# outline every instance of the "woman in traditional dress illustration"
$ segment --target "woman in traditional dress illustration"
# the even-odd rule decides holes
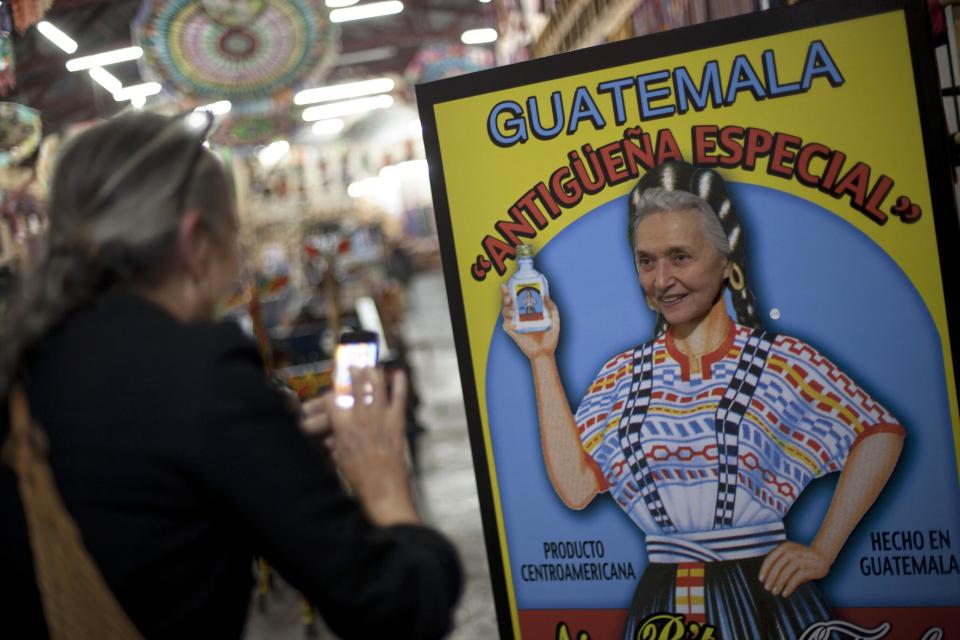
[[[591,384],[574,415],[568,405],[554,355],[560,328],[560,313],[551,299],[544,301],[553,323],[549,332],[519,334],[513,330],[516,312],[503,288],[503,327],[531,362],[546,470],[557,493],[566,506],[582,510],[600,493],[609,493],[645,535],[649,563],[633,597],[624,636],[633,640],[643,619],[659,612],[683,613],[687,620],[714,625],[723,639],[795,639],[814,622],[831,619],[825,602],[811,581],[824,577],[855,526],[876,499],[891,474],[902,448],[903,430],[896,418],[827,358],[802,340],[764,330],[746,276],[743,230],[719,173],[674,161],[645,174],[630,195],[628,233],[641,286],[657,319],[654,339],[609,358]],[[827,512],[812,543],[789,541],[782,520],[809,481],[837,470],[841,475]],[[736,318],[729,317],[724,291],[729,290]]]

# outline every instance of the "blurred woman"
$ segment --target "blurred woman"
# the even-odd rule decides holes
[[[814,348],[795,338],[769,332],[763,329],[746,277],[743,230],[719,174],[676,161],[645,174],[630,195],[628,233],[641,288],[657,318],[654,339],[610,358],[593,381],[574,416],[567,403],[554,354],[559,334],[559,311],[552,301],[546,302],[553,326],[544,333],[517,333],[511,298],[503,288],[504,328],[531,362],[546,469],[556,492],[567,506],[581,510],[600,493],[608,492],[645,535],[649,563],[631,604],[624,637],[634,639],[644,619],[659,612],[683,613],[686,619],[715,626],[721,638],[798,638],[809,625],[829,618],[827,606],[811,581],[825,576],[854,527],[876,499],[896,464],[902,445],[903,429],[892,415]],[[788,541],[782,520],[810,480],[841,469],[841,475],[830,506],[814,540],[809,545]],[[725,294],[728,289],[737,319],[728,316]]]
[[[253,555],[262,556],[319,608],[327,624],[342,637],[372,637],[387,629],[405,637],[440,637],[449,627],[461,580],[456,552],[443,537],[422,525],[412,500],[404,459],[403,427],[404,380],[398,380],[389,402],[379,373],[357,372],[359,385],[374,389],[373,399],[347,411],[329,404],[334,458],[357,498],[345,496],[335,472],[315,454],[280,395],[267,384],[256,348],[233,324],[212,322],[218,302],[232,290],[237,274],[237,221],[230,182],[222,165],[201,143],[211,120],[202,112],[175,119],[144,113],[123,115],[80,134],[62,152],[51,187],[48,255],[8,316],[1,346],[0,399],[25,388],[34,419],[48,435],[50,466],[66,508],[79,527],[84,544],[120,605],[143,636],[150,638],[236,638],[242,635],[252,584]],[[4,467],[0,480],[4,508],[2,540],[10,623],[27,625],[23,638],[43,634],[39,595],[50,618],[51,584],[35,588],[26,528],[12,474]]]

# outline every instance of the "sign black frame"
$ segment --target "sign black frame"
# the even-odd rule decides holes
[[[895,11],[903,11],[909,42],[934,221],[949,335],[960,336],[960,313],[953,310],[948,300],[960,301],[944,274],[957,272],[960,260],[950,249],[960,247],[960,225],[952,189],[953,175],[926,4],[917,0],[819,0],[699,24],[418,85],[416,93],[428,163],[443,270],[457,354],[500,637],[513,639],[514,635],[499,534],[465,316],[458,259],[455,247],[434,109],[439,103],[625,65]],[[951,350],[955,375],[960,372],[960,349]]]

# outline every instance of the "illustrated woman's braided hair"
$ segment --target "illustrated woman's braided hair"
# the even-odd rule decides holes
[[[227,230],[235,227],[232,190],[221,162],[201,144],[210,121],[204,116],[171,118],[149,113],[130,113],[90,128],[69,142],[60,155],[52,182],[48,206],[49,228],[46,253],[34,270],[26,275],[3,321],[0,348],[0,399],[6,397],[26,355],[42,337],[57,326],[68,314],[96,299],[99,294],[113,287],[152,286],[168,275],[175,263],[177,231],[184,210],[199,211],[203,226],[216,241],[228,237]]]
[[[753,328],[762,328],[762,323],[755,298],[748,283],[744,231],[735,207],[729,198],[723,179],[715,170],[695,167],[684,161],[671,161],[648,172],[639,180],[629,197],[628,238],[631,248],[635,253],[636,231],[640,221],[650,213],[674,210],[695,210],[701,213],[708,237],[721,254],[730,260],[732,269],[728,283],[737,323]],[[667,324],[662,315],[658,314],[654,335],[659,336],[666,330]]]

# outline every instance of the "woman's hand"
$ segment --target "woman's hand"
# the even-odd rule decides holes
[[[760,568],[759,579],[765,588],[776,596],[788,597],[801,585],[812,580],[820,579],[827,574],[832,563],[827,557],[815,548],[788,541],[781,544],[768,554]]]
[[[542,355],[552,355],[556,348],[558,340],[560,327],[560,321],[558,309],[549,296],[544,296],[544,307],[551,320],[551,326],[549,330],[540,332],[520,333],[515,330],[516,312],[513,303],[513,299],[506,284],[501,284],[503,326],[505,331],[514,341],[523,353],[531,360]]]
[[[300,408],[300,428],[307,436],[321,438],[327,449],[332,451],[333,441],[332,425],[326,404],[326,398],[318,397],[303,402]]]
[[[326,394],[322,399],[331,425],[329,444],[333,459],[344,478],[352,488],[371,521],[380,526],[405,523],[419,523],[420,519],[413,502],[406,459],[405,412],[407,389],[406,377],[400,371],[393,376],[393,393],[388,402],[383,372],[372,368],[351,368],[351,382],[354,404],[350,409],[339,406],[333,393]]]

